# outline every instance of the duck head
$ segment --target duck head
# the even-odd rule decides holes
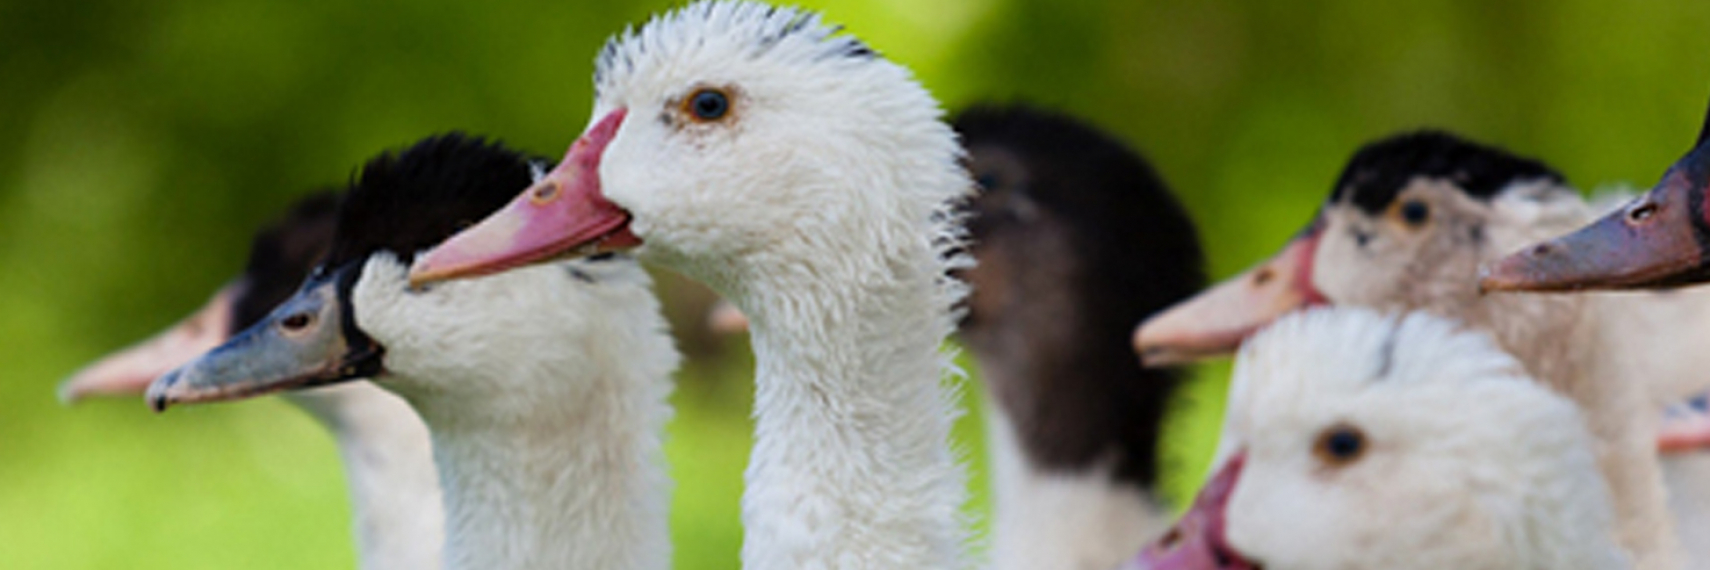
[[[591,123],[557,168],[495,215],[420,257],[411,269],[413,283],[495,272],[556,257],[638,247],[641,258],[667,264],[729,294],[736,275],[759,264],[779,270],[780,249],[813,244],[895,248],[898,240],[919,240],[869,221],[905,219],[917,227],[970,189],[957,161],[959,150],[935,103],[907,72],[811,13],[747,2],[698,2],[652,20],[635,32],[610,40],[596,62],[596,103]]]
[[[1236,361],[1226,435],[1239,450],[1218,472],[1174,529],[1140,556],[1140,567],[1156,569],[1218,569],[1319,570],[1335,568],[1433,568],[1618,567],[1621,555],[1613,539],[1611,500],[1596,465],[1595,442],[1573,403],[1530,380],[1519,363],[1484,334],[1467,331],[1455,322],[1421,313],[1393,316],[1359,308],[1320,308],[1288,315],[1244,345]]]
[[[577,322],[541,299],[578,282],[604,279],[606,259],[585,261],[577,267],[546,267],[512,277],[412,290],[404,278],[410,257],[502,206],[519,189],[530,185],[537,170],[524,156],[494,144],[453,134],[427,139],[395,155],[386,154],[367,163],[344,196],[326,258],[290,297],[218,348],[154,381],[147,394],[156,410],[179,403],[227,400],[402,372],[420,372],[423,377],[469,377],[448,372],[467,372],[468,367],[529,366],[532,360],[502,358],[526,347],[495,347],[521,335],[540,343],[565,322]],[[646,281],[639,269],[628,263],[625,279]]]
[[[1135,348],[1148,365],[1162,365],[1232,352],[1243,339],[1283,314],[1314,305],[1347,304],[1394,309],[1427,309],[1459,318],[1478,306],[1475,279],[1478,264],[1539,232],[1548,232],[1581,211],[1578,194],[1565,186],[1561,175],[1543,163],[1442,132],[1424,131],[1379,140],[1359,150],[1344,169],[1316,217],[1272,259],[1142,323],[1134,335]]]

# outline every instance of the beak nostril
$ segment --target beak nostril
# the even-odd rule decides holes
[[[1182,533],[1179,526],[1170,528],[1167,534],[1160,539],[1160,545],[1165,549],[1173,549],[1182,541]]]
[[[1653,217],[1659,207],[1653,202],[1648,202],[1628,211],[1627,219],[1633,223],[1642,223]]]
[[[547,202],[556,198],[559,193],[559,185],[555,182],[548,182],[543,184],[537,185],[531,195],[531,199],[536,202]]]
[[[1551,254],[1553,250],[1550,244],[1539,244],[1532,248],[1530,254],[1536,256],[1542,256]]]
[[[1270,282],[1274,277],[1274,271],[1269,267],[1265,267],[1256,272],[1253,278],[1253,284],[1256,286],[1263,286]]]

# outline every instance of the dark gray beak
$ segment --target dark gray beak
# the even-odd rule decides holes
[[[1485,291],[1565,291],[1589,289],[1658,289],[1710,282],[1710,219],[1706,219],[1705,200],[1710,171],[1710,145],[1701,145],[1672,168],[1654,189],[1625,208],[1571,234],[1526,249],[1483,267],[1480,286]]]
[[[357,264],[310,278],[297,293],[260,321],[204,355],[156,379],[148,388],[146,399],[157,412],[173,404],[237,400],[290,389],[305,388],[372,376],[380,373],[382,348],[354,327],[349,307],[341,293],[360,270]]]

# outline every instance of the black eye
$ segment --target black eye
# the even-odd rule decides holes
[[[280,325],[288,332],[298,332],[310,326],[315,320],[314,315],[310,313],[297,313],[286,317],[280,321]]]
[[[694,92],[688,102],[688,110],[697,119],[703,121],[712,121],[722,119],[728,112],[730,107],[728,96],[723,92],[713,89],[704,89]]]
[[[1359,459],[1364,453],[1366,446],[1364,434],[1358,428],[1347,425],[1336,425],[1322,432],[1314,446],[1314,454],[1324,463],[1335,466],[1345,465]]]
[[[1412,200],[1402,204],[1400,210],[1400,215],[1403,221],[1411,226],[1418,226],[1424,223],[1429,219],[1430,211],[1429,206],[1422,201]]]

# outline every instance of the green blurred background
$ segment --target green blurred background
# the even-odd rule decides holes
[[[335,568],[352,563],[344,490],[331,443],[307,418],[275,400],[186,408],[155,417],[138,401],[99,402],[66,410],[52,398],[55,383],[82,363],[178,319],[239,268],[252,229],[312,187],[342,182],[366,156],[449,128],[496,135],[524,148],[557,156],[587,121],[592,57],[607,35],[671,5],[661,1],[524,2],[219,0],[6,2],[0,5],[0,360],[12,367],[0,380],[0,568]],[[1239,0],[827,0],[810,3],[918,75],[952,110],[978,100],[1024,100],[1064,109],[1104,126],[1145,151],[1182,196],[1201,225],[1214,275],[1224,276],[1261,258],[1304,222],[1356,145],[1400,129],[1438,125],[1546,158],[1584,188],[1621,180],[1647,186],[1693,140],[1710,90],[1710,1],[1578,0],[1493,1]],[[664,286],[692,362],[682,375],[670,448],[677,485],[673,512],[679,568],[734,568],[740,536],[736,508],[748,438],[749,359],[743,339],[715,339],[697,331],[708,294],[676,280]],[[1170,490],[1180,496],[1198,480],[1214,428],[1226,366],[1203,371],[1171,429]],[[970,416],[959,433],[979,462],[978,416]]]

